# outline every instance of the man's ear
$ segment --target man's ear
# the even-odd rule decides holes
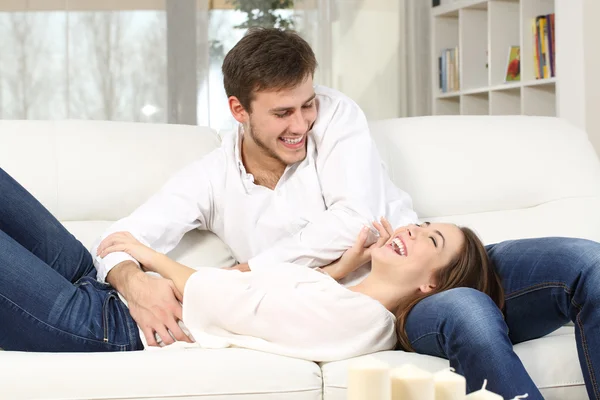
[[[245,109],[240,102],[238,98],[234,96],[230,96],[228,99],[228,103],[231,113],[235,120],[242,124],[248,123],[249,117],[248,113]]]

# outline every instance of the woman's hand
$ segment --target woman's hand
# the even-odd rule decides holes
[[[110,253],[119,252],[124,252],[128,254],[139,262],[145,270],[153,271],[153,264],[159,253],[141,243],[128,232],[118,232],[110,235],[103,240],[98,247],[97,255],[103,258]]]
[[[389,223],[385,218],[381,218],[381,224],[376,221],[372,223],[379,233],[379,239],[372,245],[365,247],[365,244],[368,237],[369,229],[367,226],[362,228],[353,246],[344,252],[341,258],[322,268],[326,272],[332,277],[337,280],[341,279],[345,277],[367,263],[371,260],[371,251],[377,248],[383,247],[390,238],[393,233],[393,229]]]

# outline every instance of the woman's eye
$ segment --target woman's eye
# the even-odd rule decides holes
[[[430,237],[430,238],[432,241],[435,247],[437,248],[437,243],[434,237]]]

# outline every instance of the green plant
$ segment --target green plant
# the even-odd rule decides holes
[[[289,29],[294,29],[294,23],[293,18],[279,15],[276,11],[284,9],[292,9],[294,5],[294,0],[227,0],[237,10],[246,13],[247,19],[245,22],[234,27],[240,29],[246,29],[252,27],[278,28],[286,30]]]

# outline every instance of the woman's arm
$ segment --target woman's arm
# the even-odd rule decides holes
[[[144,265],[144,268],[150,271],[157,272],[163,277],[171,280],[174,284],[178,292],[183,296],[186,283],[192,274],[197,271],[170,259],[165,255],[157,252],[154,258],[150,265]]]

